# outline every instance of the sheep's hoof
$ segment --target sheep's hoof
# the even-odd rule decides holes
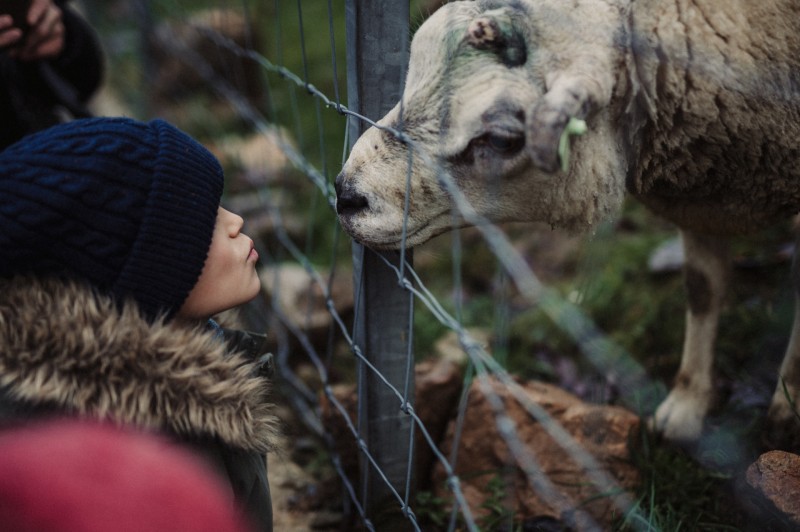
[[[653,417],[648,422],[648,429],[673,443],[685,445],[696,441],[702,436],[705,414],[709,411],[710,399],[710,394],[695,394],[682,389],[671,391],[667,398],[658,407]]]

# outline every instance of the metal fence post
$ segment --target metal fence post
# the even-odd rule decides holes
[[[155,68],[153,63],[151,42],[155,26],[154,17],[150,0],[137,0],[133,5],[134,15],[137,19],[139,30],[139,50],[142,72],[142,77],[139,83],[142,90],[142,94],[148,94],[147,88],[152,84],[155,76]],[[136,102],[138,110],[142,116],[151,116],[151,97],[146,97]]]
[[[408,60],[409,38],[409,3],[397,0],[346,0],[348,87],[348,108],[373,120],[379,119],[399,101]],[[388,267],[377,253],[353,243],[354,275],[358,310],[353,339],[370,363],[401,392],[405,387],[410,325],[409,307],[412,303],[409,293],[400,287],[395,272]],[[359,381],[359,427],[369,452],[388,481],[401,496],[405,496],[407,475],[409,470],[409,442],[412,428],[410,418],[401,412],[398,397],[370,370],[362,366]],[[377,470],[361,455],[361,494],[368,517],[383,530],[403,528],[399,503]],[[350,118],[350,138],[352,144],[367,127],[363,122]],[[390,263],[399,264],[399,252],[382,254]],[[409,387],[409,402],[413,399],[414,385]]]

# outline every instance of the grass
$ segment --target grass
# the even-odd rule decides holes
[[[643,511],[639,516],[625,515],[616,523],[615,530],[623,531],[644,529],[669,531],[686,530],[740,530],[742,516],[735,509],[735,504],[730,495],[731,475],[698,467],[696,460],[680,449],[658,444],[647,434],[643,434],[642,445],[636,446],[632,457],[644,477],[637,501],[638,508]]]

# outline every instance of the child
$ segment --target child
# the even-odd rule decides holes
[[[272,530],[272,517],[264,453],[272,448],[275,420],[266,398],[268,385],[256,353],[241,352],[243,334],[233,350],[211,316],[256,297],[260,288],[252,240],[241,232],[243,219],[219,207],[224,175],[216,158],[190,137],[160,119],[146,123],[124,118],[95,118],[62,124],[24,138],[0,153],[0,422],[9,423],[49,416],[67,416],[103,420],[167,434],[204,456],[228,479],[232,497],[260,530]]]

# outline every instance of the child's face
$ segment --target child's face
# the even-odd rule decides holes
[[[178,316],[188,318],[207,318],[217,313],[244,303],[254,298],[260,292],[260,280],[255,267],[258,255],[254,248],[252,239],[240,232],[244,220],[239,216],[220,207],[218,211],[214,232],[208,255],[199,279],[179,311]]]

